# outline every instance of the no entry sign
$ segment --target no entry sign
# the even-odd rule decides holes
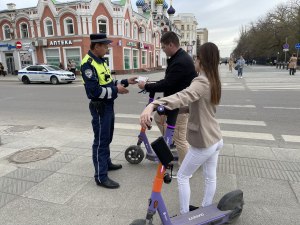
[[[19,41],[17,41],[16,44],[16,49],[21,49],[22,47],[22,43]]]

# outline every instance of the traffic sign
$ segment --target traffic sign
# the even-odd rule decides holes
[[[289,51],[289,49],[283,49],[284,53],[285,52]]]
[[[285,43],[283,46],[283,49],[288,49],[289,48],[289,44]]]
[[[300,49],[300,43],[297,43],[295,46],[296,49]]]
[[[22,43],[19,41],[17,41],[16,44],[16,49],[21,49],[22,47]]]

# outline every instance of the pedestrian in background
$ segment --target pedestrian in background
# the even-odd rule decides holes
[[[229,70],[232,74],[232,70],[234,66],[234,62],[232,58],[230,58],[228,63],[229,65]]]
[[[5,73],[3,64],[0,62],[0,75],[3,75],[5,78]]]
[[[216,107],[219,103],[221,98],[221,84],[218,67],[219,63],[219,48],[214,44],[209,42],[200,46],[197,54],[200,71],[199,76],[194,79],[189,87],[173,95],[155,100],[145,108],[140,117],[140,124],[145,128],[151,124],[151,114],[159,105],[163,105],[170,110],[178,108],[189,111],[189,116],[187,130],[187,137],[190,147],[177,174],[180,206],[180,213],[183,214],[189,212],[190,197],[191,193],[189,180],[192,174],[199,169],[200,166],[203,165],[204,180],[205,181],[204,194],[202,205],[204,207],[211,205],[216,189],[216,174],[219,151],[223,145],[222,135],[219,124],[215,116],[216,112]]]
[[[62,62],[60,62],[59,67],[61,70],[64,70],[64,67]]]
[[[297,60],[296,53],[293,53],[290,59],[289,60],[288,69],[289,67],[289,75],[295,75],[297,64]]]
[[[167,66],[164,79],[161,80],[155,83],[151,83],[139,82],[138,87],[149,92],[163,92],[164,97],[168,96],[180,91],[189,86],[191,82],[197,75],[196,73],[193,59],[180,47],[179,39],[176,33],[169,31],[164,34],[161,38],[161,45],[163,50],[168,57],[171,57],[167,61],[168,66]],[[188,150],[189,145],[186,139],[186,130],[188,118],[188,113],[182,113],[177,116],[175,129],[173,138],[175,143],[178,154],[178,164],[181,164]],[[156,113],[155,114],[154,119],[162,134],[166,128],[166,117],[163,118]]]
[[[71,60],[70,66],[70,70],[75,76],[76,74],[76,64],[74,60]]]
[[[81,72],[84,85],[88,99],[90,99],[89,108],[92,118],[92,125],[94,133],[94,140],[92,148],[92,155],[95,171],[94,178],[97,185],[111,189],[118,188],[119,184],[108,177],[108,171],[117,170],[122,168],[122,165],[118,164],[113,164],[110,157],[110,144],[113,138],[115,117],[114,112],[114,101],[118,96],[118,94],[127,94],[128,90],[125,88],[130,84],[138,83],[134,80],[138,77],[133,77],[119,81],[113,80],[110,69],[106,63],[106,60],[103,58],[108,49],[108,46],[112,41],[107,38],[106,34],[91,34],[90,37],[91,43],[89,51],[83,59],[81,63]]]
[[[236,65],[238,68],[238,78],[243,78],[243,69],[245,65],[245,61],[243,57],[241,55],[240,58],[237,60]]]

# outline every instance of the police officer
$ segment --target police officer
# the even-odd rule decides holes
[[[119,187],[119,184],[108,177],[108,171],[117,170],[122,168],[122,165],[118,164],[112,164],[110,156],[110,144],[113,138],[114,124],[115,117],[114,116],[114,101],[117,97],[117,93],[124,94],[128,93],[126,87],[130,84],[136,84],[135,77],[118,81],[112,79],[111,72],[106,63],[104,56],[108,50],[108,46],[112,41],[107,38],[106,34],[91,34],[90,37],[91,43],[89,52],[83,59],[81,65],[81,71],[84,85],[88,99],[90,99],[89,109],[92,117],[92,124],[94,133],[93,152],[92,156],[95,169],[95,175],[94,175],[96,184],[103,187],[113,189]]]

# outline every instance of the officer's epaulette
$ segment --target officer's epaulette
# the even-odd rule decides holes
[[[87,61],[90,65],[93,61],[93,60],[90,56]]]

